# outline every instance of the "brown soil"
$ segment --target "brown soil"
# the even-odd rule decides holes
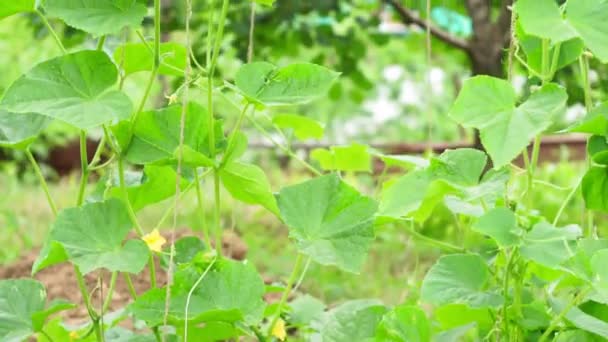
[[[47,291],[48,300],[59,299],[66,299],[79,305],[75,309],[66,311],[62,314],[67,323],[76,324],[87,321],[88,315],[84,307],[72,265],[68,263],[62,263],[43,270],[33,277],[43,283]],[[38,254],[38,250],[34,250],[20,258],[17,262],[0,268],[0,279],[21,278],[27,278],[31,276],[32,266]],[[107,293],[110,280],[110,273],[106,271],[90,273],[86,277],[88,288],[92,295],[92,301],[96,308],[101,305],[101,300]],[[223,249],[227,255],[238,260],[243,260],[247,252],[247,246],[235,233],[227,231],[223,238]],[[127,285],[123,275],[118,277],[109,311],[117,310],[126,306],[131,300]],[[149,289],[149,274],[147,267],[141,274],[131,277],[136,291],[140,294]],[[157,257],[156,267],[157,273],[157,283],[161,285],[165,284],[167,277],[163,269],[159,266]],[[183,229],[176,232],[177,237],[192,235],[191,230]],[[98,275],[102,280],[100,285],[98,282]],[[162,235],[168,238],[168,232]]]

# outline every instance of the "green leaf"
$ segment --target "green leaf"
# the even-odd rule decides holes
[[[273,194],[268,180],[263,170],[255,165],[235,161],[227,164],[222,167],[219,172],[223,185],[234,198],[249,204],[260,204],[274,214],[278,216],[279,212],[275,198]]]
[[[175,195],[176,171],[170,166],[165,166],[145,165],[143,172],[139,172],[126,173],[132,177],[132,181],[127,183],[127,192],[129,196],[129,200],[134,210],[138,211],[152,204],[158,203]],[[108,197],[122,198],[123,192],[120,186],[118,174],[114,174],[111,181],[112,185],[108,193]],[[189,183],[182,176],[180,186],[183,190]]]
[[[527,34],[543,38],[548,39],[556,43],[568,40],[577,36],[576,31],[569,25],[567,21],[563,19],[560,9],[555,1],[551,0],[521,0],[516,3],[515,8],[518,16],[518,20]]]
[[[351,172],[371,172],[372,159],[367,145],[355,144],[348,146],[332,146],[329,150],[320,148],[312,150],[310,155],[311,159],[316,160],[324,170],[335,170]]]
[[[604,338],[608,338],[608,323],[586,313],[576,306],[569,309],[564,317],[573,325],[581,329],[591,332]],[[566,302],[553,297],[551,300],[551,306],[555,314],[561,313],[567,306]]]
[[[131,141],[125,152],[125,158],[130,162],[136,164],[167,163],[175,161],[176,151],[179,146],[180,124],[182,109],[181,105],[175,105],[161,109],[139,113],[134,127],[134,133]],[[184,145],[189,147],[188,153],[195,151],[209,157],[209,141],[208,112],[204,107],[194,102],[189,102],[187,110],[184,133]],[[215,126],[216,147],[220,150],[224,147],[225,141],[221,122],[217,120]]]
[[[309,295],[302,295],[288,304],[291,309],[289,313],[289,324],[295,325],[308,326],[315,320],[322,316],[326,307],[324,303],[318,299]]]
[[[261,321],[265,304],[262,298],[264,291],[264,282],[251,263],[241,262],[225,259],[216,263],[194,290],[188,306],[188,319],[197,322],[206,322],[221,321],[230,323],[240,321],[253,325]],[[129,310],[138,319],[144,320],[151,326],[162,324],[165,310],[165,299],[166,289],[152,289],[137,298],[135,302],[129,306]],[[169,317],[171,322],[182,322],[185,318],[185,307],[189,292],[202,273],[186,269],[176,273],[176,281],[171,290],[171,302],[169,310]]]
[[[587,209],[603,211],[608,211],[608,170],[606,167],[598,166],[591,166],[588,170],[583,179],[581,187],[582,187],[582,192],[585,203]]]
[[[280,114],[273,117],[272,122],[279,127],[292,129],[294,134],[298,139],[303,140],[312,138],[319,139],[323,137],[324,131],[324,127],[320,122],[304,116],[292,114]]]
[[[198,238],[194,236],[185,236],[175,241],[174,246],[174,253],[173,260],[174,264],[185,264],[193,262],[194,258],[201,253],[208,251],[208,249],[204,242]],[[162,267],[168,268],[170,256],[170,251],[171,247],[167,246],[166,250],[166,254],[162,254],[160,260]]]
[[[431,326],[423,310],[413,306],[400,305],[389,312],[385,314],[378,326],[376,334],[376,338],[381,341],[402,342],[423,342],[431,340]]]
[[[35,113],[63,121],[81,129],[88,129],[118,120],[129,118],[132,110],[132,105],[128,97],[123,93],[117,90],[109,90],[117,81],[118,74],[116,67],[105,53],[97,51],[81,51],[48,60],[39,64],[15,81],[6,91],[0,105],[4,110],[15,113]]]
[[[307,181],[281,190],[278,199],[278,204],[282,218],[290,230],[290,237],[294,239],[298,250],[322,265],[334,265],[351,272],[358,272],[374,239],[373,222],[377,207],[376,203],[372,199],[362,195],[343,181],[335,173]]]
[[[113,56],[117,65],[120,65],[126,76],[137,72],[153,70],[153,51],[149,48],[147,44],[141,43],[130,43],[120,46],[116,49]],[[172,42],[160,43],[160,51],[162,63],[158,69],[158,73],[164,75],[183,76],[186,65],[186,58],[187,52],[185,46]],[[154,42],[150,42],[149,45],[153,45]]]
[[[100,268],[104,268],[110,271],[116,271],[134,273],[139,273],[145,266],[148,260],[149,252],[145,243],[140,239],[128,240],[123,246],[123,242],[131,229],[131,221],[126,208],[122,202],[116,199],[111,199],[104,202],[89,203],[79,207],[66,209],[60,212],[51,229],[50,239],[61,244],[72,262],[80,268],[84,275]]]
[[[251,0],[254,2],[263,5],[268,6],[272,6],[276,0]]]
[[[36,0],[9,0],[4,2],[0,8],[0,20],[6,17],[22,12],[33,12],[36,8]]]
[[[553,268],[557,267],[573,255],[574,245],[574,241],[582,235],[581,229],[577,226],[573,225],[560,228],[556,228],[546,222],[540,222],[533,226],[532,230],[524,236],[520,250],[521,255],[525,258],[536,262],[546,267]]]
[[[441,257],[430,269],[424,278],[421,289],[421,299],[436,305],[440,305],[454,303],[463,303],[473,307],[494,307],[502,304],[502,297],[496,294],[485,292],[484,289],[490,277],[489,269],[486,263],[479,255],[469,254],[454,254]]]
[[[320,329],[323,342],[342,342],[365,341],[374,337],[377,325],[381,321],[382,317],[387,310],[385,306],[380,302],[376,300],[353,300],[344,303],[328,312]]]
[[[382,193],[379,216],[398,218],[405,216],[410,216],[421,222],[427,219],[435,207],[443,200],[446,195],[451,194],[458,196],[464,199],[479,199],[488,193],[488,189],[493,189],[493,187],[488,187],[479,182],[487,161],[484,152],[472,149],[459,149],[455,150],[448,150],[438,157],[431,159],[430,165],[426,169],[413,171],[399,178],[393,182],[385,183]]]
[[[512,85],[504,80],[487,76],[476,76],[465,81],[463,87],[450,111],[449,116],[463,126],[479,129],[482,143],[492,159],[495,170],[509,163],[528,145],[530,140],[547,129],[552,123],[556,116],[565,109],[567,95],[564,89],[554,84],[547,84],[534,93],[521,105],[516,106],[516,95]]]
[[[49,240],[47,239],[44,244],[39,254],[32,267],[32,275],[36,274],[36,273],[45,268],[64,262],[68,260],[68,256],[65,250],[61,244],[55,241]]]
[[[456,342],[474,340],[478,340],[470,336],[471,331],[475,331],[476,323],[471,323],[466,325],[465,325],[441,332],[434,337],[434,342]]]
[[[44,310],[46,299],[46,292],[42,284],[37,281],[30,279],[11,279],[7,280],[0,280],[0,340],[5,341],[21,341],[25,340],[35,332],[32,320],[32,315],[36,313]]]
[[[582,118],[566,130],[569,132],[587,133],[602,136],[606,135],[608,132],[608,102],[603,102],[589,112]]]
[[[589,138],[587,145],[587,151],[588,155],[592,157],[593,162],[599,164],[604,165],[608,165],[608,142],[605,136],[594,135]]]
[[[26,113],[18,114],[0,110],[0,146],[16,148],[25,148],[30,145],[44,128],[51,122],[50,118],[34,113]]]
[[[464,326],[465,325],[472,324],[477,327],[482,332],[491,330],[494,323],[494,318],[491,312],[485,308],[472,308],[464,304],[448,304],[443,306],[437,307],[434,311],[434,317],[439,323],[442,330],[451,329]]]
[[[518,228],[515,215],[511,210],[503,207],[498,207],[489,211],[479,218],[479,219],[472,227],[473,230],[490,237],[496,241],[499,246],[504,247],[509,247],[518,244],[522,230]]]
[[[288,105],[303,104],[325,95],[328,91],[340,74],[318,65],[307,63],[296,63],[280,68],[266,62],[255,62],[243,65],[236,74],[235,83],[237,87],[249,101],[263,104],[267,106]]]
[[[519,22],[526,33],[542,38],[549,39],[555,44],[576,37],[580,37],[588,48],[604,63],[608,61],[608,39],[601,32],[608,31],[608,3],[603,0],[591,0],[569,1],[566,6],[564,18],[556,2],[552,0],[523,0],[517,2],[516,9],[519,18]]]
[[[31,317],[34,331],[41,331],[44,325],[46,320],[52,315],[58,312],[75,308],[77,307],[77,305],[65,300],[57,299],[49,303],[45,309],[32,314]]]
[[[87,32],[97,37],[105,35],[118,33],[125,27],[136,28],[140,26],[147,11],[145,2],[141,0],[106,0],[102,1],[96,0],[46,0],[44,7],[49,16],[59,18],[70,26]]]

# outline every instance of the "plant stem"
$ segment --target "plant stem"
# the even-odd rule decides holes
[[[270,336],[271,337],[273,329],[280,317],[283,308],[288,298],[292,288],[298,276],[299,270],[304,259],[303,254],[298,253],[295,263],[290,276],[287,283],[279,302],[277,307],[276,312],[268,328],[267,335],[270,340]]]
[[[139,223],[133,208],[129,199],[128,189],[126,185],[125,176],[123,157],[118,157],[118,170],[120,187],[122,192],[124,202],[131,220],[137,233],[140,237],[144,235],[142,227]]]
[[[67,54],[67,52],[61,40],[53,28],[48,21],[44,14],[42,14],[39,10],[35,10],[36,13],[40,18],[42,22],[49,32],[55,41],[57,45],[60,49],[63,55]]]
[[[104,35],[100,37],[98,41],[97,48],[98,51],[102,51],[103,49],[104,44],[106,40],[106,35]]]
[[[78,197],[77,200],[77,206],[80,206],[84,201],[84,197],[89,174],[88,167],[87,141],[86,131],[82,130],[80,132],[80,150],[81,172],[81,177]]]
[[[29,148],[25,150],[25,152],[28,159],[32,165],[42,187],[46,197],[48,203],[54,216],[57,216],[57,208],[55,203],[50,194],[50,189],[49,191],[48,185],[43,175],[39,165],[36,161],[34,157]]]
[[[564,308],[551,322],[549,326],[545,331],[541,337],[540,336],[539,342],[545,341],[551,334],[555,329],[560,322],[565,318],[567,314],[573,307],[577,305],[580,300],[582,300],[591,289],[587,288],[578,293]]]
[[[583,85],[584,93],[585,107],[588,114],[592,109],[593,104],[592,103],[590,82],[589,81],[589,66],[587,57],[583,54],[579,59],[579,64]],[[591,236],[595,234],[594,229],[594,216],[593,211],[587,209],[587,224],[588,236]],[[587,155],[587,168],[589,168],[593,165],[590,157],[591,156]]]
[[[503,320],[504,330],[503,332],[505,336],[509,336],[509,329],[508,306],[508,302],[510,274],[512,269],[513,263],[516,257],[517,249],[514,249],[508,257],[503,282],[503,295],[504,299],[503,308]],[[505,256],[507,253],[505,250]]]
[[[133,300],[136,300],[137,298],[137,293],[133,284],[130,274],[126,273],[123,273],[129,292]]]
[[[188,293],[184,310],[184,341],[188,341],[187,334],[188,336],[188,315],[191,298],[195,289],[197,288],[204,278],[208,273],[215,263],[217,259],[215,257],[206,268],[190,289]]]
[[[101,315],[103,317],[110,305],[117,279],[118,273],[117,271],[113,271],[111,276],[110,285],[106,298],[102,306]]]
[[[208,246],[211,246],[211,242],[209,232],[208,226],[206,222],[204,203],[203,197],[201,189],[201,178],[197,170],[195,170],[195,179],[194,181],[196,190],[197,202],[198,210],[201,217],[201,223],[202,227],[201,228],[203,237]]]
[[[575,186],[573,186],[571,190],[566,197],[560,206],[556,215],[552,223],[553,227],[557,225],[561,216],[567,205],[578,190],[582,182],[583,178],[582,176],[577,182]]]
[[[222,237],[221,214],[220,193],[220,179],[219,174],[217,170],[215,170],[214,175],[214,195],[215,209],[214,213],[215,235],[215,247],[217,255],[221,260],[222,256],[222,246],[223,242]]]
[[[409,228],[406,224],[406,229],[412,236],[418,240],[425,242],[430,245],[449,252],[457,252],[462,253],[467,252],[465,248],[460,247],[438,240],[428,237],[418,232],[414,227],[414,223],[412,220]]]
[[[242,124],[243,119],[245,118],[247,114],[246,113],[249,108],[250,104],[248,103],[243,107],[235,125],[230,134],[227,144],[226,151],[231,151],[233,147],[236,136],[239,131]],[[228,156],[228,153],[225,153],[222,160],[220,164],[220,168],[224,165]]]

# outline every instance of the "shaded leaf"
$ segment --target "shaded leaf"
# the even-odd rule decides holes
[[[262,169],[255,165],[235,161],[225,165],[219,171],[222,182],[224,186],[233,197],[246,203],[253,204],[260,204],[274,214],[278,216],[279,212],[275,198],[272,193],[268,179]]]
[[[272,122],[278,126],[278,127],[291,129],[297,138],[303,140],[312,138],[317,139],[323,138],[324,128],[320,122],[304,116],[292,114],[278,114],[273,117]]]
[[[320,329],[323,342],[342,342],[365,341],[374,337],[377,326],[387,309],[382,303],[376,300],[353,300],[344,303],[328,312]]]
[[[120,66],[126,75],[142,71],[153,71],[153,51],[143,43],[129,43],[120,46],[116,49],[113,56],[116,64]],[[160,44],[160,50],[162,63],[158,69],[158,73],[164,75],[183,76],[186,65],[186,58],[187,52],[185,46],[172,42],[165,42]],[[150,46],[155,42],[149,42]]]
[[[536,262],[550,268],[556,268],[573,255],[574,245],[574,241],[582,235],[580,227],[573,225],[560,228],[556,228],[546,222],[540,222],[533,226],[532,230],[524,236],[520,250],[521,255],[525,258]]]
[[[473,224],[472,229],[480,233],[488,236],[495,240],[500,246],[505,247],[513,246],[519,242],[521,231],[517,226],[515,214],[509,209],[502,207],[498,207],[489,211],[479,218],[477,222]]]

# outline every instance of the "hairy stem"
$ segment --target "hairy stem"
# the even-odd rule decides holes
[[[36,13],[40,18],[42,22],[49,32],[55,41],[57,45],[60,49],[63,55],[67,54],[67,52],[61,40],[53,28],[48,21],[44,14],[42,14],[39,10],[35,10]]]
[[[58,211],[55,203],[51,196],[49,188],[47,183],[43,175],[39,165],[35,159],[29,148],[25,150],[26,155],[32,166],[37,176],[45,194],[48,203],[54,216],[56,216]]]
[[[267,335],[270,340],[271,334],[272,336],[272,331],[279,319],[284,306],[289,296],[297,278],[298,278],[299,270],[303,261],[304,261],[304,257],[302,254],[298,254],[295,263],[284,290],[277,307],[276,312],[268,328]]]

